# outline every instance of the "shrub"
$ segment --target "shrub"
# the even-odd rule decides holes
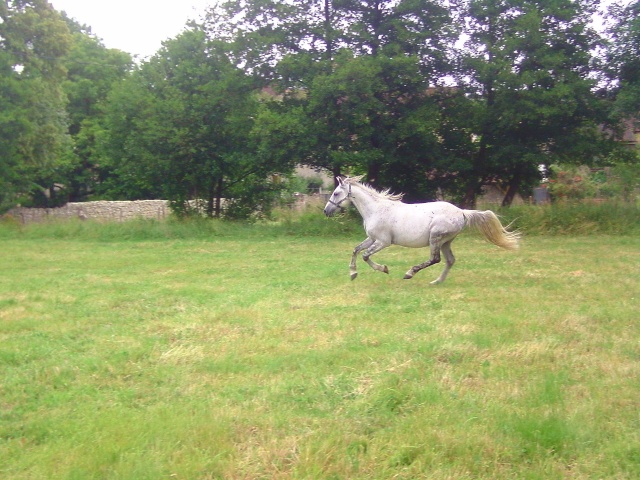
[[[550,167],[551,175],[548,185],[549,193],[554,201],[572,201],[586,199],[617,199],[627,202],[636,202],[640,197],[640,162],[626,161],[620,161],[608,167],[594,169],[584,166],[577,167],[573,166],[554,165]]]

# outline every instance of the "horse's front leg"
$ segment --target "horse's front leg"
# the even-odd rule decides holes
[[[390,273],[386,265],[381,265],[377,263],[370,259],[372,255],[389,246],[389,244],[376,240],[363,254],[363,260],[369,264],[374,270],[380,271],[384,273]]]
[[[360,244],[356,246],[353,252],[350,265],[350,275],[352,281],[357,277],[356,260],[358,253],[365,249],[370,247],[375,241],[369,237]]]

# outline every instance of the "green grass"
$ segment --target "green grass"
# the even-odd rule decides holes
[[[0,479],[249,479],[528,478],[638,478],[640,474],[640,326],[637,321],[639,284],[640,240],[637,236],[527,236],[519,253],[504,252],[466,232],[453,245],[458,261],[444,285],[429,286],[442,267],[427,269],[408,282],[401,279],[408,267],[423,260],[426,251],[390,247],[377,257],[392,270],[389,276],[373,271],[360,260],[358,280],[349,281],[348,263],[352,248],[362,238],[348,218],[299,227],[291,218],[271,225],[131,223],[113,226],[82,223],[0,228]]]

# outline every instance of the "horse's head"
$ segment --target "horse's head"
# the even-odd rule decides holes
[[[347,201],[351,196],[351,183],[345,179],[341,177],[336,177],[338,184],[327,203],[324,209],[325,215],[329,217],[334,215],[341,207],[343,203]]]

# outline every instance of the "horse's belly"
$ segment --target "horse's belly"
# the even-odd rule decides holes
[[[389,244],[415,248],[420,248],[429,245],[429,224],[424,222],[416,228],[416,222],[411,222],[401,216],[393,216],[378,222],[365,222],[365,230],[369,238]]]
[[[391,240],[393,244],[407,247],[412,248],[420,248],[425,247],[429,245],[430,236],[428,230],[423,232],[414,232],[398,234]]]

